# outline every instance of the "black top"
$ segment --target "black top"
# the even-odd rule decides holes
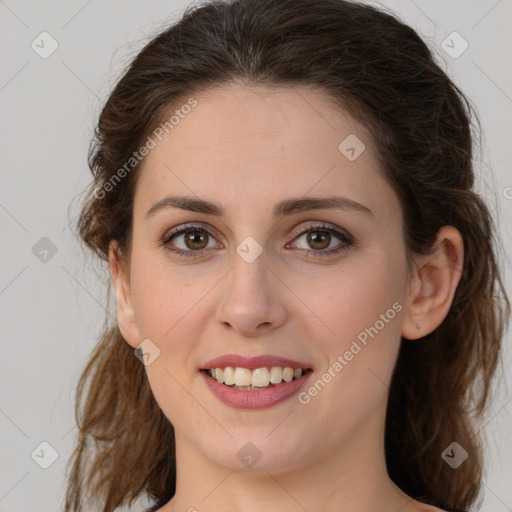
[[[154,512],[160,508],[164,505],[160,503],[156,503],[150,508],[145,511],[146,512]]]
[[[165,504],[160,502],[155,504],[150,508],[143,512],[155,512]],[[446,509],[446,511],[447,512],[467,512],[467,511],[456,509],[458,510],[450,510]],[[439,508],[444,511],[445,509],[443,509],[438,503],[434,504],[430,504]]]

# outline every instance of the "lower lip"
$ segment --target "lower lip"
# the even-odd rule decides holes
[[[259,391],[250,391],[234,389],[220,383],[205,372],[201,371],[205,379],[208,386],[215,396],[226,405],[236,408],[249,409],[256,409],[267,408],[277,404],[287,399],[296,394],[299,390],[307,381],[313,371],[309,371],[299,378],[289,382],[285,382],[273,387]]]

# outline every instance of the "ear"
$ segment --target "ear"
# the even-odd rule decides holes
[[[411,280],[402,325],[402,337],[409,339],[418,339],[432,332],[443,322],[449,311],[462,274],[464,253],[463,241],[460,233],[454,226],[443,226],[438,232],[433,254],[415,257],[416,265],[414,276]]]
[[[138,328],[131,294],[130,279],[127,270],[121,262],[120,253],[120,249],[116,240],[111,240],[109,247],[109,264],[111,277],[114,285],[117,302],[117,320],[118,326],[125,340],[134,348],[140,344],[140,337]]]

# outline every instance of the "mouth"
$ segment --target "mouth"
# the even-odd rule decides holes
[[[298,393],[308,380],[313,372],[312,368],[304,364],[285,359],[263,356],[251,359],[231,356],[227,355],[211,361],[199,370],[207,386],[214,396],[224,404],[236,409],[259,409],[268,408],[285,401]],[[237,362],[240,366],[233,364]]]
[[[212,380],[232,390],[247,391],[253,392],[266,390],[283,386],[283,384],[292,382],[298,380],[312,372],[312,368],[293,368],[289,366],[270,366],[252,369],[243,367],[237,367],[228,366],[200,370]]]

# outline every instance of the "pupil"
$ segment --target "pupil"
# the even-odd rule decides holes
[[[318,244],[327,239],[327,233],[325,232],[315,232],[316,234],[310,236],[310,242],[312,246],[315,246],[315,244]],[[326,248],[323,246],[319,248]]]
[[[200,234],[199,235],[197,231],[192,231],[194,232],[189,232],[188,239],[189,243],[190,241],[192,245],[196,244],[200,244],[202,240],[204,243],[205,236]]]

